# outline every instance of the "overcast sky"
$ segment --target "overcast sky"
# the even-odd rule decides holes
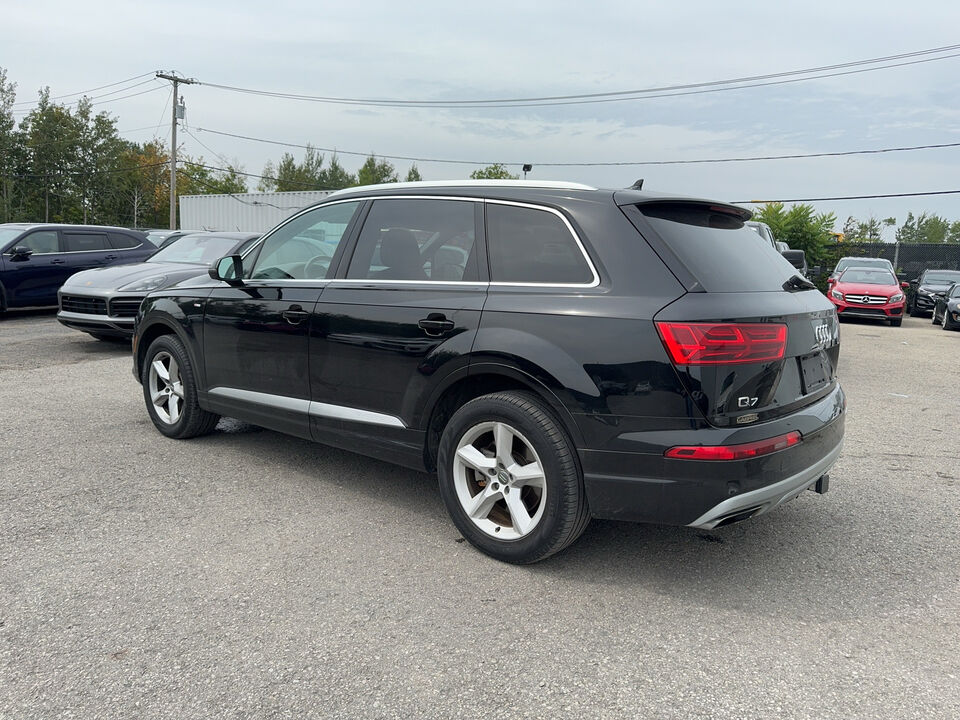
[[[410,100],[466,100],[601,93],[721,80],[837,64],[960,43],[960,4],[941,0],[808,2],[567,2],[433,2],[225,2],[32,2],[4,3],[1,64],[18,87],[18,111],[28,110],[42,85],[56,98],[162,69],[215,84],[316,96]],[[486,109],[426,109],[358,107],[255,96],[200,85],[183,88],[189,132],[180,134],[183,151],[220,166],[222,157],[255,174],[285,151],[283,147],[220,136],[202,129],[336,149],[343,166],[354,172],[363,159],[347,152],[505,163],[516,173],[524,161],[534,164],[532,178],[570,180],[606,187],[624,187],[643,176],[646,188],[735,201],[960,190],[960,147],[873,155],[717,164],[599,167],[545,167],[543,163],[633,162],[832,152],[960,142],[960,56],[936,61],[830,78],[696,95],[565,106]],[[170,84],[145,77],[89,94],[94,96],[129,88],[94,104],[115,116],[122,136],[141,143],[156,135],[169,142]],[[904,218],[909,210],[960,219],[960,195],[813,203],[819,210],[836,212],[839,227],[848,215]],[[441,164],[417,161],[423,179],[465,178],[477,166]],[[402,178],[412,163],[392,160]]]

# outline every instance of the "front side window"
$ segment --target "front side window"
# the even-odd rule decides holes
[[[347,228],[360,205],[359,200],[323,206],[302,214],[280,227],[266,239],[250,274],[251,279],[325,279],[331,275],[331,262]]]
[[[40,231],[29,234],[14,244],[18,247],[26,247],[33,251],[34,254],[43,254],[56,253],[60,251],[57,231]]]
[[[488,203],[486,207],[486,222],[491,278],[491,282],[553,285],[588,284],[594,282],[594,274],[571,231],[561,217],[547,210],[494,203]]]
[[[361,232],[347,274],[347,278],[416,281],[472,282],[479,280],[478,264],[475,252],[475,202],[460,200],[397,198],[375,200]]]

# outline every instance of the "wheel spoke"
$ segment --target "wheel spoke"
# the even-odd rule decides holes
[[[179,369],[179,366],[175,358],[171,356],[169,362],[169,378],[171,383],[179,384],[181,380]]]
[[[522,535],[527,533],[530,529],[533,522],[531,517],[521,497],[519,492],[512,492],[505,495],[506,502],[513,524],[515,530]]]
[[[171,383],[171,389],[174,395],[182,400],[184,396],[183,384],[179,380]]]
[[[469,516],[477,520],[481,520],[486,519],[495,503],[504,496],[500,490],[494,490],[488,485],[481,490],[477,495],[473,497],[468,506],[465,508]]]
[[[155,359],[152,364],[152,367],[158,378],[168,383],[170,379],[170,374],[167,368],[160,359]]]
[[[165,393],[158,391],[153,391],[151,394],[151,399],[153,403],[156,407],[162,407],[167,397]]]
[[[511,474],[513,478],[512,484],[516,487],[521,487],[527,485],[543,488],[545,483],[545,478],[543,470],[538,462],[534,461],[524,465],[515,463],[507,467],[507,472]]]
[[[493,430],[494,434],[495,448],[496,457],[505,467],[514,463],[512,455],[512,449],[514,436],[510,427],[503,423],[496,423]]]
[[[168,397],[167,408],[171,424],[176,423],[180,416],[180,400],[176,396],[172,395]]]
[[[487,470],[494,468],[496,465],[496,458],[488,458],[480,451],[472,445],[466,445],[458,449],[457,454],[458,458],[469,467],[485,475]]]

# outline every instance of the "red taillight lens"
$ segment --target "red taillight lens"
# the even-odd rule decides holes
[[[730,364],[764,362],[783,359],[787,337],[787,326],[783,324],[765,323],[747,324],[690,323],[656,322],[663,343],[675,365],[687,365]]]
[[[722,446],[676,446],[665,451],[664,456],[669,458],[680,459],[722,461],[747,459],[769,454],[791,447],[801,442],[803,436],[797,431],[793,431],[777,437],[750,443]]]

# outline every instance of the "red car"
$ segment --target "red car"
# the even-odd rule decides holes
[[[905,302],[904,289],[908,283],[900,283],[891,271],[881,268],[853,267],[843,271],[828,292],[828,296],[835,306],[839,318],[851,316],[856,317],[875,318],[888,320],[892,326],[901,326]]]

